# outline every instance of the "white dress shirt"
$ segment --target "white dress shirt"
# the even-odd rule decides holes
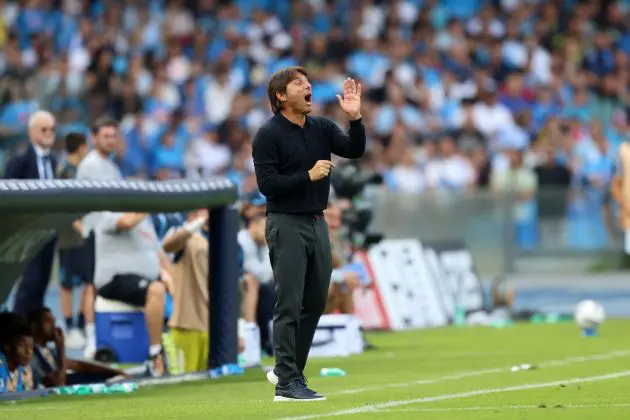
[[[33,144],[34,149],[36,154],[38,170],[39,175],[39,179],[54,179],[55,175],[52,166],[52,162],[50,154],[50,150],[46,150],[42,148],[37,145]]]

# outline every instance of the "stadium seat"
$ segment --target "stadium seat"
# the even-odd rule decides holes
[[[148,358],[149,340],[146,327],[143,307],[135,307],[121,302],[105,299],[98,296],[95,303],[96,332],[97,344],[96,360],[106,362],[129,363],[142,363]]]

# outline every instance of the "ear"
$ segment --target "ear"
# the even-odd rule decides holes
[[[276,98],[281,102],[286,102],[287,98],[286,92],[276,92]]]

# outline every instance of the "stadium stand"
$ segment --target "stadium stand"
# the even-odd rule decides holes
[[[242,198],[257,193],[251,154],[251,136],[271,113],[266,100],[266,82],[275,70],[290,65],[305,65],[313,85],[314,111],[346,125],[335,98],[346,75],[358,78],[365,87],[364,115],[370,148],[361,166],[380,173],[388,190],[424,195],[434,191],[462,194],[484,190],[517,192],[515,242],[523,249],[539,244],[538,223],[544,211],[562,212],[568,220],[568,248],[599,248],[613,240],[608,189],[619,145],[629,137],[628,108],[630,97],[630,1],[532,0],[359,0],[311,0],[295,2],[288,0],[160,0],[130,1],[30,0],[0,2],[0,169],[5,160],[27,147],[27,122],[36,109],[49,109],[57,118],[57,141],[54,152],[60,163],[65,159],[63,136],[76,131],[90,137],[93,122],[106,114],[119,121],[122,135],[114,158],[126,179],[197,179],[223,174],[237,184]],[[537,198],[540,190],[551,187],[574,193],[563,206],[551,208]],[[154,215],[160,238],[177,219],[177,215]]]

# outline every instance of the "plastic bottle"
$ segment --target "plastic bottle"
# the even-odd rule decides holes
[[[461,326],[466,325],[466,312],[464,308],[460,305],[457,305],[455,309],[454,322],[455,326]]]
[[[130,382],[125,382],[123,383],[118,383],[110,385],[108,388],[109,393],[113,394],[118,393],[130,393],[135,391],[138,390],[138,386],[136,383]]]
[[[109,393],[107,385],[101,384],[88,384],[86,385],[82,385],[66,386],[57,388],[56,393],[60,395],[86,395],[105,394]]]
[[[58,387],[54,392],[59,395],[88,395],[105,394],[128,393],[135,392],[138,388],[138,384],[131,382],[127,382],[123,383],[119,383],[110,385],[102,384],[92,384],[68,386]]]
[[[338,368],[322,368],[320,371],[320,376],[327,377],[341,377],[346,376],[346,372],[342,369]]]

